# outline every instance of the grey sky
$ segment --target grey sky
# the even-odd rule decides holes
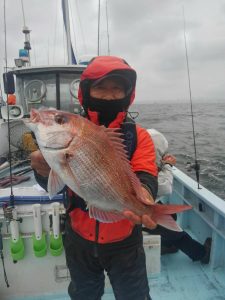
[[[110,54],[120,56],[126,59],[130,65],[136,69],[138,76],[136,101],[145,102],[187,100],[189,96],[183,32],[183,17],[182,6],[184,5],[186,21],[186,30],[193,100],[211,100],[224,99],[225,95],[225,0],[137,0],[108,0],[109,32]],[[32,49],[31,56],[33,65],[60,64],[66,63],[65,42],[65,35],[63,31],[61,4],[61,0],[23,0],[25,13],[26,24],[31,30],[31,37]],[[71,17],[71,33],[73,44],[76,49],[75,53],[78,59],[84,54],[97,55],[97,32],[98,0],[69,0]],[[9,66],[13,66],[13,59],[18,56],[18,50],[23,47],[24,37],[22,33],[23,21],[21,0],[6,0],[7,36],[7,57]],[[101,0],[101,15],[100,54],[104,55],[108,53],[106,17],[106,0]],[[4,50],[3,0],[0,0],[0,73],[5,65]]]

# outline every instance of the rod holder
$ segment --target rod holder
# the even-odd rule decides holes
[[[10,244],[10,248],[11,256],[13,260],[13,261],[17,261],[23,259],[25,254],[25,250],[23,241],[21,237],[19,236],[18,240],[15,242],[11,237]]]
[[[60,215],[59,213],[60,203],[56,202],[52,204],[52,231],[50,235],[50,253],[54,256],[58,256],[62,254],[63,248],[62,236],[60,232]]]
[[[41,239],[36,240],[35,234],[32,235],[33,245],[33,250],[36,257],[42,257],[46,255],[47,253],[47,248],[46,235],[44,231],[42,234],[42,235]]]
[[[45,256],[47,252],[47,248],[46,235],[42,230],[41,211],[41,205],[39,204],[34,204],[32,207],[33,212],[34,224],[34,234],[32,235],[33,245],[33,250],[36,257],[41,257]]]
[[[63,245],[62,236],[60,233],[57,239],[56,239],[53,234],[54,233],[50,234],[50,245],[49,249],[52,256],[60,256],[62,254],[63,250]]]
[[[25,250],[23,241],[19,233],[19,225],[17,219],[17,213],[16,209],[13,209],[12,213],[13,215],[13,219],[10,223],[10,229],[11,233],[10,246],[11,258],[12,256],[13,261],[17,261],[23,259],[25,254]]]

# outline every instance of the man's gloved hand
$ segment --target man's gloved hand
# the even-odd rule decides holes
[[[169,154],[167,154],[163,156],[161,162],[163,164],[168,164],[172,166],[174,166],[176,163],[176,159],[173,155]]]
[[[49,166],[45,160],[40,150],[38,150],[33,152],[32,151],[30,158],[31,156],[31,165],[32,169],[33,169],[39,174],[44,177],[48,177],[50,171],[50,167]]]
[[[146,215],[139,216],[134,213],[135,212],[129,211],[124,211],[123,213],[124,217],[125,217],[132,222],[136,224],[142,224],[146,227],[150,229],[155,229],[157,225],[151,218],[150,216]],[[142,202],[147,205],[151,205],[154,204],[154,200],[147,190],[143,187],[142,188],[144,193],[146,197],[145,196],[145,201]]]

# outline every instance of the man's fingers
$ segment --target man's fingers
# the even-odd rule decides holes
[[[124,217],[125,217],[131,221],[132,222],[136,224],[141,224],[141,223],[146,227],[150,229],[155,229],[157,225],[148,215],[144,215],[141,217],[140,217],[132,212],[130,211],[124,211],[123,213]]]
[[[31,154],[31,167],[39,174],[44,177],[47,177],[49,175],[50,169],[49,165],[48,165],[39,149]]]
[[[130,211],[124,211],[123,213],[124,217],[125,217],[132,222],[136,224],[141,224],[141,218],[132,212]]]
[[[148,215],[143,215],[142,218],[142,224],[146,227],[150,229],[155,229],[157,225]]]
[[[172,155],[168,154],[164,156],[163,155],[162,162],[165,163],[163,164],[168,163],[172,165],[175,165],[176,163],[176,158]]]

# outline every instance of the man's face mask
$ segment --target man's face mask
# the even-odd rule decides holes
[[[102,125],[108,126],[117,116],[118,113],[124,111],[128,108],[129,104],[129,97],[127,97],[123,99],[117,100],[104,100],[90,97],[89,106],[90,111],[94,111],[98,112],[99,116],[99,123]]]
[[[126,111],[129,105],[129,97],[126,97],[127,91],[125,81],[120,78],[109,78],[98,81],[91,86],[90,91],[89,109],[92,111],[95,111],[99,113],[99,120],[101,124],[107,125],[114,120],[119,112]]]

